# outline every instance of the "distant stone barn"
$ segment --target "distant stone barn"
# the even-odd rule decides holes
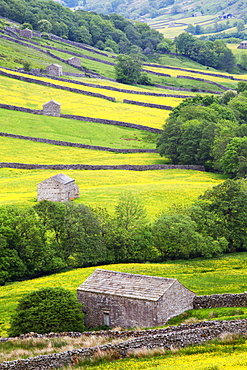
[[[72,57],[68,59],[68,63],[73,66],[77,67],[81,67],[81,60],[77,57]]]
[[[31,39],[33,37],[33,33],[32,30],[31,30],[27,28],[25,29],[20,30],[20,36],[22,37]]]
[[[57,76],[62,76],[62,67],[60,65],[56,64],[52,64],[50,65],[46,68],[46,72],[48,75]]]
[[[247,41],[242,41],[238,47],[240,49],[247,49]]]
[[[38,184],[38,201],[45,200],[61,202],[65,202],[79,197],[79,187],[75,184],[75,180],[66,175],[60,173],[45,180]]]
[[[42,113],[43,115],[54,116],[59,117],[61,113],[61,104],[57,102],[54,100],[50,100],[50,101],[44,104],[43,106]]]
[[[84,305],[83,310],[86,314],[85,319],[85,325],[88,327],[94,327],[105,324],[111,327],[115,327],[120,326],[124,328],[141,327],[151,327],[165,324],[169,319],[180,314],[185,311],[193,308],[193,301],[195,294],[186,288],[175,279],[133,274],[100,269],[96,269],[77,290],[77,295],[78,301]]]

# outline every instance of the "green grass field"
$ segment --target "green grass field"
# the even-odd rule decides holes
[[[89,170],[69,170],[65,171],[51,170],[23,170],[2,168],[0,171],[0,205],[16,203],[22,205],[32,205],[36,202],[37,196],[37,184],[49,177],[61,172],[75,179],[75,181],[80,188],[80,197],[75,202],[83,203],[90,206],[107,208],[110,213],[113,213],[116,204],[120,195],[125,191],[130,191],[142,199],[143,204],[147,210],[148,217],[150,221],[157,217],[160,213],[174,206],[188,207],[207,189],[218,184],[223,181],[224,177],[216,174],[190,170],[163,170],[141,171],[107,170],[87,171]],[[102,154],[97,153],[98,157]]]
[[[62,118],[48,116],[36,115],[22,112],[0,109],[0,132],[50,139],[80,143],[89,145],[93,145],[117,148],[139,148],[144,149],[146,148],[155,149],[157,134],[151,133],[144,131],[119,126],[107,125],[98,123],[73,120]]]
[[[199,295],[219,293],[238,293],[246,291],[247,287],[246,282],[247,273],[246,269],[247,259],[247,253],[238,253],[208,260],[198,259],[188,261],[180,260],[156,264],[152,263],[136,264],[120,264],[101,266],[101,268],[105,268],[111,270],[165,277],[176,278],[189,289],[190,289]],[[95,267],[88,267],[34,279],[21,282],[10,283],[0,288],[0,298],[1,302],[0,311],[0,335],[6,336],[6,331],[9,325],[10,316],[13,312],[21,296],[31,291],[46,287],[51,287],[60,286],[75,292],[77,287],[94,271]]]
[[[111,102],[101,98],[88,96],[68,91],[64,91],[59,89],[38,85],[34,83],[28,83],[6,77],[0,76],[0,81],[1,103],[20,106],[33,109],[42,109],[43,104],[52,99],[60,103],[61,105],[61,113],[66,114],[71,114],[97,118],[121,121],[138,124],[161,129],[165,121],[169,114],[168,110],[153,108],[136,106],[119,102]]]
[[[90,364],[81,366],[74,367],[79,370],[86,369],[109,370],[192,370],[241,370],[247,368],[246,354],[247,348],[247,340],[243,341],[240,343],[216,344],[209,344],[206,346],[199,346],[191,347],[180,350],[167,351],[167,354],[153,357],[135,358],[130,358],[118,360],[113,362],[103,361],[103,363]]]

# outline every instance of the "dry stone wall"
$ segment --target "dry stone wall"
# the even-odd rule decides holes
[[[194,170],[199,171],[205,171],[204,166],[184,165],[96,165],[74,164],[56,164],[52,165],[40,164],[29,164],[13,162],[0,162],[0,168],[5,168],[28,169],[43,169],[66,170],[117,170],[140,171],[160,170],[175,169]]]
[[[109,120],[97,118],[83,116],[60,114],[60,117],[68,119],[72,119],[89,122],[95,122],[105,124],[114,125],[133,128],[145,131],[157,133],[161,133],[163,131],[160,129],[158,129],[142,125],[135,124],[121,121]],[[42,110],[35,110],[22,107],[19,107],[11,105],[4,104],[0,104],[0,108],[13,110],[30,113],[35,114],[42,114]]]
[[[101,345],[96,347],[77,349],[49,355],[43,355],[27,359],[4,362],[0,363],[0,370],[33,370],[52,369],[68,365],[72,366],[76,364],[81,360],[91,357],[99,352],[106,352],[111,351],[116,353],[121,357],[125,357],[134,350],[141,348],[163,348],[168,350],[174,348],[182,348],[191,345],[197,345],[213,339],[225,333],[238,333],[245,336],[247,335],[247,320],[238,320],[234,321],[212,321],[189,325],[185,325],[175,328],[162,329],[155,332],[149,331],[148,335],[141,335],[136,338],[127,340],[114,345],[110,344]]]
[[[46,81],[42,81],[37,79],[31,78],[24,76],[12,74],[1,70],[0,75],[6,76],[15,79],[23,81],[51,87],[59,89],[73,92],[84,95],[96,97],[114,102],[117,100],[113,97],[110,97],[102,94],[91,92],[73,88],[66,86],[54,84]]]
[[[194,299],[193,305],[194,309],[210,308],[223,307],[247,307],[247,292],[239,294],[216,294],[212,295],[196,296]]]
[[[65,141],[53,140],[42,138],[41,138],[19,135],[12,134],[0,132],[0,136],[4,137],[8,137],[37,142],[41,142],[54,145],[63,146],[75,147],[80,148],[97,150],[114,152],[121,153],[157,153],[157,150],[153,149],[122,149],[106,147],[96,146],[70,142]]]
[[[127,99],[124,99],[123,102],[126,103],[136,105],[147,107],[160,109],[171,110],[173,109],[173,107],[165,105],[157,104],[148,103],[144,102],[135,101]]]

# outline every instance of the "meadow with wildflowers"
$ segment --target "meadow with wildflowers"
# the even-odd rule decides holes
[[[165,277],[178,279],[184,285],[199,295],[222,293],[239,293],[246,290],[246,273],[247,253],[239,253],[206,260],[202,259],[169,261],[162,263],[136,263],[108,265],[100,266],[100,268],[116,271]],[[53,287],[57,286],[65,288],[75,293],[78,286],[94,271],[96,267],[86,267],[29,280],[17,282],[8,283],[0,288],[0,298],[1,302],[0,311],[0,336],[6,336],[10,318],[16,307],[18,300],[25,294],[44,287]],[[226,317],[226,312],[219,313],[217,320],[222,316]],[[244,314],[247,314],[246,309],[244,309]],[[204,315],[208,318],[208,312]],[[232,318],[229,314],[227,318]]]

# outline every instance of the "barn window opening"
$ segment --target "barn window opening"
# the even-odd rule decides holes
[[[104,311],[103,314],[104,321],[104,325],[110,326],[110,320],[109,311]]]

